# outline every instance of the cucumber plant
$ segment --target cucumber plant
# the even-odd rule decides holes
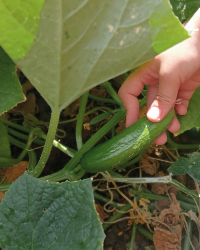
[[[6,61],[10,57],[20,68],[50,106],[52,111],[48,134],[46,135],[39,129],[30,130],[14,123],[1,119],[8,127],[9,138],[10,142],[24,149],[29,148],[33,137],[38,136],[37,143],[45,145],[40,160],[36,164],[34,153],[30,154],[28,171],[12,185],[0,205],[0,246],[7,249],[61,249],[96,249],[102,249],[103,235],[100,224],[94,210],[91,182],[89,179],[70,183],[55,183],[62,180],[78,180],[85,174],[84,165],[79,163],[86,157],[88,151],[108,132],[125,117],[125,111],[118,96],[110,84],[105,81],[139,66],[143,63],[165,50],[189,37],[187,32],[173,14],[168,2],[164,0],[138,1],[96,1],[88,0],[74,1],[56,0],[26,1],[19,0],[14,4],[8,0],[0,2],[0,43],[3,57],[0,53],[0,62],[4,70],[0,70],[0,80],[5,83],[0,85],[0,108],[8,99],[4,100],[6,92],[13,96],[13,90],[6,84],[12,80],[5,78],[5,73],[8,74]],[[116,113],[93,137],[83,144],[81,135],[83,119],[89,90],[102,82],[114,101],[120,107],[111,113]],[[82,99],[76,129],[77,151],[67,147],[54,140],[61,110],[82,94]],[[52,146],[57,147],[72,158],[62,169],[56,173],[38,179],[32,178],[40,176],[48,159]],[[20,99],[13,99],[11,104],[0,110],[1,114],[24,99],[19,89],[19,82],[12,81],[15,94]],[[149,141],[141,145],[139,152],[163,130],[171,120],[172,114],[170,114],[160,131],[154,130]],[[13,135],[19,138],[26,138],[27,146],[13,138]],[[0,190],[7,190],[10,184],[0,185]],[[87,207],[85,211],[81,211],[80,206]],[[145,98],[140,103],[141,107],[145,102]],[[155,126],[151,124],[147,128]],[[15,225],[20,225],[20,229]],[[67,223],[71,220],[72,224]]]

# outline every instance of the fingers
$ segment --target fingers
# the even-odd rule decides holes
[[[177,114],[184,115],[187,113],[187,109],[189,104],[189,100],[190,100],[194,92],[194,90],[187,91],[183,90],[180,90],[177,97],[178,101],[175,106],[175,110]]]
[[[148,96],[151,100],[154,96],[154,99],[147,112],[147,116],[150,121],[154,122],[158,122],[163,119],[174,106],[175,103],[177,98],[178,93],[180,86],[180,80],[177,74],[173,74],[171,68],[170,70],[170,66],[166,65],[164,69],[160,69],[159,76],[159,85],[156,94],[156,88],[153,86],[150,88]]]
[[[144,84],[154,84],[157,80],[156,76],[154,75],[156,71],[155,69],[155,65],[154,60],[152,60],[140,67],[138,71],[133,72],[126,80],[121,87],[118,93],[119,96],[124,106],[127,111],[126,118],[126,127],[130,126],[132,124],[138,120],[139,116],[139,104],[137,96],[141,93],[144,87]]]
[[[166,132],[163,132],[159,137],[155,139],[154,143],[158,145],[162,145],[166,143],[167,141],[167,136]]]

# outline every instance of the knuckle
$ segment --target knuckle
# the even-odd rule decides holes
[[[175,102],[175,100],[169,96],[168,96],[161,94],[157,94],[155,100],[160,103],[164,105],[174,104]]]

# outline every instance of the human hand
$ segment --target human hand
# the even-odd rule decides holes
[[[139,103],[137,97],[142,91],[145,85],[149,85],[147,96],[147,118],[151,121],[158,122],[164,118],[170,110],[170,109],[174,107],[176,113],[182,115],[186,115],[189,102],[196,88],[200,86],[200,31],[196,31],[193,36],[157,56],[143,65],[136,71],[131,74],[125,81],[121,87],[118,93],[127,111],[126,118],[126,128],[138,120],[139,114]],[[186,28],[189,30],[200,28],[200,9],[193,17],[187,25]],[[178,131],[180,127],[177,117],[175,116],[172,122],[168,128],[169,131],[173,133]],[[161,145],[167,141],[166,131],[155,140],[156,144]]]

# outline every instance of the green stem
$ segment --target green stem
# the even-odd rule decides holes
[[[29,157],[29,162],[28,171],[31,171],[35,168],[37,161],[35,152],[32,150],[30,151],[28,151]],[[18,147],[23,149],[26,148],[27,145],[21,142],[20,142],[11,136],[9,134],[9,141],[14,145],[18,146]]]
[[[134,247],[135,238],[137,229],[137,225],[134,221],[133,225],[132,230],[131,242],[130,243],[129,250],[133,250],[133,245]]]
[[[121,100],[116,92],[112,86],[109,82],[105,82],[100,85],[105,88],[110,95],[120,107],[123,107],[122,101]]]
[[[80,149],[83,145],[82,138],[82,133],[84,117],[85,109],[87,104],[88,98],[88,94],[90,93],[86,92],[82,97],[81,99],[79,111],[78,116],[76,127],[76,137],[77,149],[80,150]]]
[[[192,221],[191,219],[187,217],[186,222],[187,220],[188,229],[187,227],[188,231],[185,235],[183,250],[189,250],[192,248],[190,248],[191,246],[190,241],[191,243],[192,229]]]
[[[118,209],[119,209],[123,206],[120,206],[120,204],[116,202],[112,201],[110,203],[110,199],[107,198],[95,192],[93,192],[94,194],[94,198],[95,198],[105,203],[108,203],[109,201],[109,204]]]
[[[169,145],[173,148],[178,149],[190,149],[199,148],[200,146],[200,144],[180,144],[176,143],[173,141],[172,140],[170,137],[170,134],[168,130],[167,132],[167,141]]]
[[[6,184],[2,183],[4,184],[0,184],[0,191],[7,191],[10,187],[12,183],[4,183]]]
[[[118,112],[119,110],[120,109],[115,109],[113,110],[110,108],[104,106],[100,106],[98,107],[97,107],[85,113],[84,116],[86,116],[97,111],[106,110],[104,111],[109,111],[113,114]],[[64,121],[60,121],[59,124],[64,124],[72,122],[77,120],[79,118],[75,118],[68,120]]]
[[[107,103],[118,104],[115,100],[108,98],[104,98],[93,95],[90,93],[89,94],[89,98],[95,100],[96,101],[103,102]]]
[[[196,205],[195,201],[192,199],[188,197],[187,197],[179,192],[178,192],[176,196],[177,198],[178,199],[187,203],[191,204]]]
[[[22,126],[12,122],[4,119],[2,118],[0,118],[1,121],[5,124],[18,130],[28,133],[30,132],[30,129],[28,128],[26,128]]]
[[[14,136],[27,141],[29,139],[29,135],[26,135],[13,129],[9,128],[7,130],[9,134],[13,135]],[[45,142],[44,141],[37,138],[33,140],[33,142],[39,145],[44,145]],[[30,129],[29,134],[31,131]]]
[[[114,177],[113,176],[113,180],[116,182],[125,183],[133,184],[131,183],[169,183],[171,180],[171,175],[168,176],[158,177],[147,177],[135,178],[117,177],[118,178]],[[108,176],[105,173],[101,172],[101,174],[105,177],[107,181],[110,181]]]
[[[121,218],[124,214],[125,213],[120,213],[123,212],[127,211],[128,212],[131,208],[132,206],[128,203],[120,209],[121,212],[118,212],[116,213],[107,220],[106,222],[111,222],[111,223],[103,223],[103,229],[105,230],[112,225],[112,222],[113,222]]]
[[[146,237],[146,238],[151,240],[152,242],[153,240],[153,233],[152,233],[145,229],[139,224],[137,226],[137,231],[139,232]]]
[[[56,109],[57,110],[52,110],[52,113],[49,128],[45,144],[43,150],[42,154],[38,163],[32,174],[35,177],[39,177],[39,176],[42,172],[48,159],[52,148],[53,142],[55,137],[58,124],[60,113],[60,111]]]
[[[199,198],[197,194],[191,190],[190,190],[183,185],[179,182],[173,179],[173,180],[169,182],[169,184],[177,188],[181,191],[187,195],[191,196],[193,199],[197,201],[197,205],[199,201]]]

